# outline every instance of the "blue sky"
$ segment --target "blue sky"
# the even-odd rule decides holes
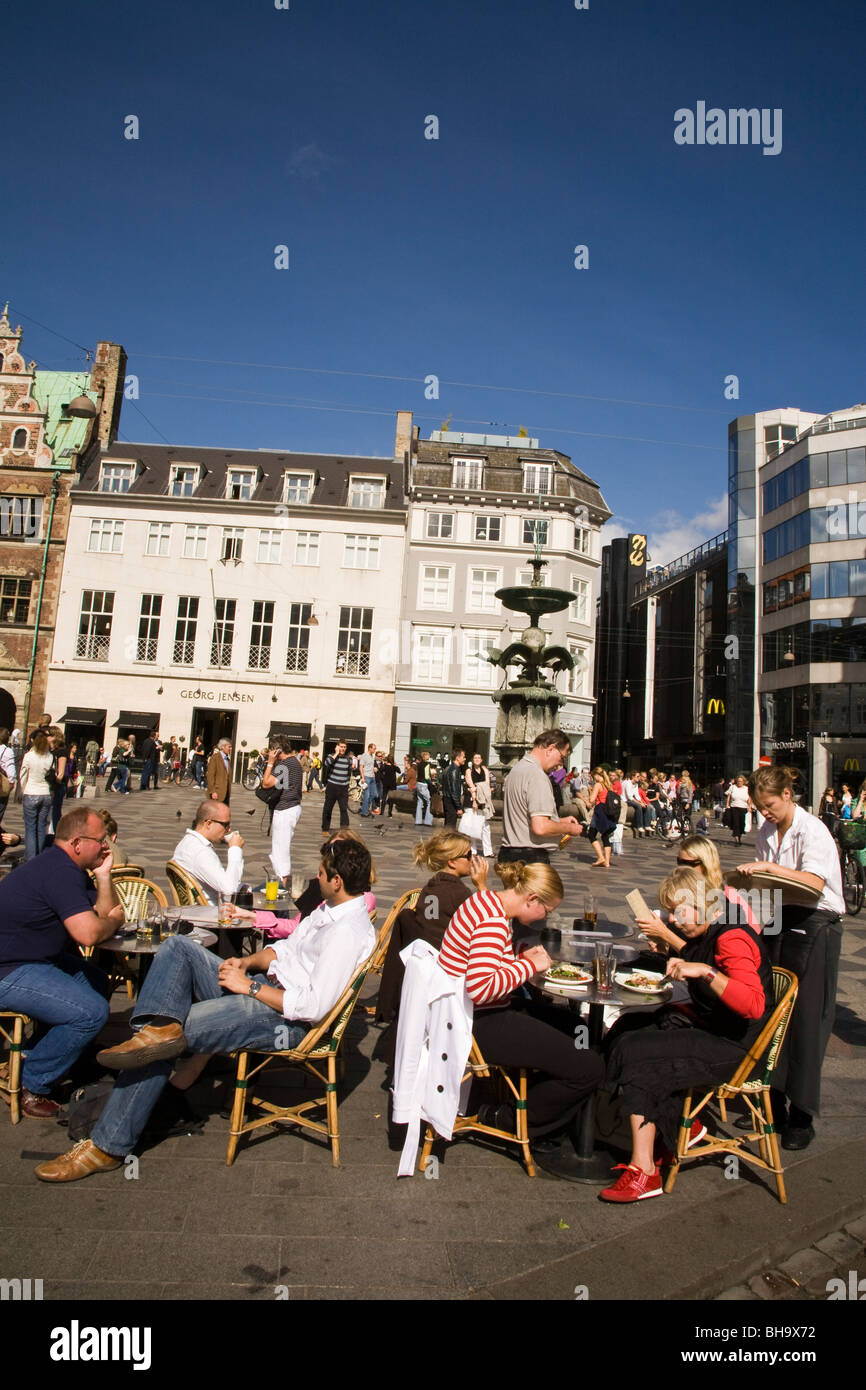
[[[120,430],[124,439],[378,454],[392,450],[395,410],[412,408],[424,434],[450,416],[453,428],[504,433],[522,425],[599,480],[620,529],[648,530],[662,559],[724,527],[727,422],[733,415],[786,404],[823,412],[863,400],[864,85],[861,74],[866,22],[854,0],[732,0],[724,6],[596,0],[579,12],[571,0],[442,0],[434,5],[407,0],[294,0],[282,11],[269,0],[155,0],[143,6],[36,4],[4,18],[6,108],[21,145],[6,139],[5,225],[0,248],[0,295],[25,327],[24,351],[45,367],[73,367],[99,337],[123,343],[140,384],[139,414],[127,403]],[[759,146],[679,146],[673,141],[675,110],[709,106],[782,109],[782,153],[767,157]],[[274,246],[288,245],[290,269],[274,269]],[[574,269],[575,244],[589,246],[589,269]],[[724,378],[739,376],[739,401],[724,399]],[[123,139],[126,116],[139,117],[139,140]],[[440,377],[439,400],[424,399],[427,375]],[[438,116],[439,140],[424,139],[426,116]]]

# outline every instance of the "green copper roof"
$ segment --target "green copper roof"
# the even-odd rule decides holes
[[[47,410],[45,440],[54,452],[54,466],[60,469],[69,469],[75,461],[71,455],[63,456],[65,450],[74,450],[77,455],[84,446],[91,423],[88,419],[72,418],[61,422],[62,406],[84,393],[96,404],[99,394],[90,388],[90,373],[37,370],[35,376],[34,395],[41,409]]]

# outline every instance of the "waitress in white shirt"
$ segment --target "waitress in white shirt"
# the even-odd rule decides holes
[[[814,906],[786,906],[782,908],[780,932],[765,927],[765,937],[772,962],[792,971],[799,979],[799,991],[782,1054],[774,1074],[773,1110],[777,1125],[782,1129],[782,1146],[787,1149],[805,1149],[814,1137],[813,1117],[819,1113],[821,1067],[834,1020],[844,904],[840,864],[835,842],[824,824],[795,803],[793,793],[796,772],[784,766],[760,767],[749,779],[751,799],[766,819],[756,837],[756,862],[737,866],[745,873],[768,869],[780,879],[805,885],[820,894]]]

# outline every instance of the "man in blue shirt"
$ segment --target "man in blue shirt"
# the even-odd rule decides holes
[[[20,1012],[49,1026],[35,1045],[26,1050],[22,1075],[21,1113],[36,1118],[55,1117],[61,1107],[49,1097],[53,1082],[66,1074],[88,1043],[100,1032],[109,1015],[107,975],[80,956],[76,946],[94,946],[112,936],[125,919],[111,880],[112,857],[103,820],[93,809],[78,808],[64,815],[57,826],[54,845],[17,869],[0,882],[0,1010]],[[87,871],[93,871],[97,889],[92,887]]]

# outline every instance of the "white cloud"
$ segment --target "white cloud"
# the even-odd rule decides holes
[[[648,548],[651,566],[668,564],[726,529],[728,512],[728,498],[726,493],[713,501],[703,510],[690,517],[684,517],[673,508],[658,514],[648,528]]]

